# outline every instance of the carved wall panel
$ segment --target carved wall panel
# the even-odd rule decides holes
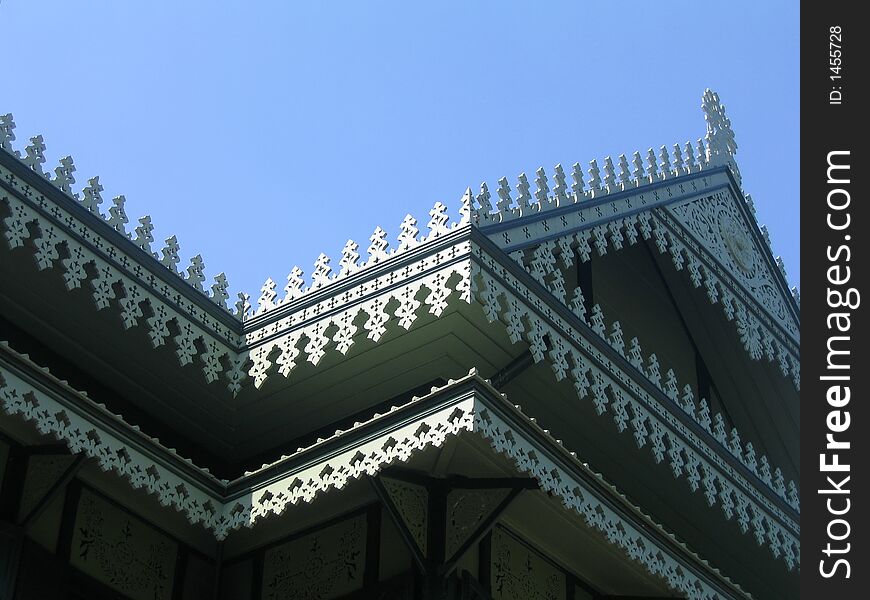
[[[501,527],[496,527],[492,533],[492,545],[491,586],[493,600],[563,600],[566,594],[566,575],[549,562],[544,557],[521,542]]]
[[[365,562],[366,526],[365,515],[359,515],[268,550],[265,554],[263,563],[262,598],[272,600],[291,598],[302,600],[318,600],[338,597],[362,588]]]
[[[74,457],[70,455],[31,455],[28,460],[26,478],[22,489],[19,507],[19,519],[24,518],[34,508],[74,461]]]
[[[428,492],[425,487],[389,478],[381,477],[382,483],[397,511],[401,516],[408,530],[413,537],[421,553],[425,556],[427,552],[428,536]]]
[[[474,532],[479,525],[487,518],[510,493],[511,489],[453,489],[447,495],[447,509],[446,556],[451,557]]]
[[[752,298],[771,315],[778,324],[798,341],[799,335],[797,325],[781,294],[761,251],[749,234],[750,226],[746,223],[730,194],[722,190],[703,199],[683,203],[666,209],[726,268],[729,274],[749,292]]]
[[[169,600],[172,596],[175,573],[175,566],[178,548],[175,542],[147,524],[87,489],[83,489],[78,505],[70,554],[70,564],[104,584],[134,600]]]

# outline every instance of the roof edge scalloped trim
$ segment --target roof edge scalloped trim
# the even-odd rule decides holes
[[[209,528],[219,540],[240,526],[250,527],[265,516],[284,512],[291,503],[310,502],[329,489],[340,489],[352,480],[377,474],[386,466],[407,460],[420,449],[441,446],[451,437],[465,433],[480,435],[494,450],[513,460],[519,470],[536,480],[542,489],[560,499],[564,507],[579,515],[590,526],[649,571],[689,597],[701,599],[722,598],[721,590],[748,597],[741,589],[620,494],[545,431],[536,426],[533,437],[504,420],[504,408],[490,403],[484,396],[498,394],[473,371],[467,377],[432,390],[432,394],[389,412],[407,412],[431,396],[448,397],[453,390],[459,393],[423,415],[413,415],[378,436],[350,446],[343,451],[252,490],[245,505],[209,493],[178,474],[171,465],[157,463],[106,428],[93,423],[10,370],[3,368],[0,383],[0,401],[5,412],[34,423],[40,432],[65,441],[72,453],[81,453],[96,460],[103,471],[113,471],[157,497],[161,504],[183,512],[191,523]],[[386,415],[375,415],[372,419],[333,436],[297,453],[308,453],[329,442],[346,437],[356,429],[376,426]],[[514,407],[507,408],[523,420],[533,424]],[[477,386],[462,392],[459,386],[470,384]],[[634,523],[622,516],[627,512],[637,519]],[[172,453],[170,461],[184,460]]]

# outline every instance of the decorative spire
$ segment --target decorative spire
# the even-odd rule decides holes
[[[342,257],[339,262],[340,268],[339,276],[345,276],[359,269],[359,264],[360,255],[358,251],[359,247],[357,243],[349,239],[346,243],[342,251]]]
[[[313,289],[328,285],[332,279],[332,270],[330,266],[330,259],[326,254],[321,253],[316,260],[314,266],[314,270],[312,274],[312,283],[311,288]]]
[[[499,201],[497,203],[497,207],[500,212],[505,212],[510,211],[512,203],[511,193],[507,178],[503,177],[498,180],[499,187],[497,193],[499,197]]]
[[[678,176],[684,174],[685,170],[683,158],[681,149],[679,144],[675,143],[673,146],[674,166],[675,174]]]
[[[554,168],[554,181],[555,183],[553,191],[557,206],[563,205],[567,203],[567,190],[566,177],[561,164],[557,164]]]
[[[60,164],[54,170],[55,176],[51,181],[54,185],[64,192],[74,197],[78,196],[72,191],[71,187],[75,182],[73,174],[76,170],[73,160],[71,156],[67,156],[60,159]]]
[[[44,143],[42,135],[37,135],[30,138],[31,144],[25,148],[25,156],[22,160],[30,169],[39,174],[45,176],[42,166],[46,161],[44,154],[46,147]]]
[[[629,362],[636,368],[641,371],[643,370],[643,362],[640,344],[637,337],[633,337],[630,341],[628,354]]]
[[[99,176],[96,176],[88,180],[88,186],[83,189],[82,194],[83,192],[82,206],[95,214],[100,214],[99,206],[103,201],[100,192],[104,190],[103,186],[99,183]]]
[[[670,177],[671,167],[670,160],[668,152],[667,147],[663,145],[660,150],[660,166],[662,178]]]
[[[635,152],[633,156],[632,163],[634,167],[632,175],[638,185],[640,185],[642,179],[644,179],[645,175],[642,158],[641,157],[640,152]]]
[[[137,221],[141,224],[135,228],[136,238],[132,241],[144,251],[149,254],[152,254],[151,243],[155,240],[152,233],[154,228],[149,215],[145,215]]]
[[[258,313],[262,313],[274,307],[275,305],[275,300],[277,296],[276,289],[276,285],[275,281],[268,277],[261,288],[261,295],[258,301]]]
[[[590,179],[589,184],[590,190],[596,195],[601,189],[602,180],[601,182],[600,172],[596,158],[589,162],[590,167],[588,171]]]
[[[659,363],[655,352],[649,356],[647,368],[647,373],[648,379],[652,382],[657,386],[660,386],[661,380],[660,368]]]
[[[4,115],[0,115],[0,148],[17,156],[19,155],[14,150],[11,143],[16,139],[14,132],[15,126],[12,113],[8,113]]]
[[[304,278],[303,277],[304,273],[298,266],[294,266],[287,278],[287,283],[284,288],[285,294],[285,300],[288,300],[300,297],[303,293]]]
[[[460,207],[459,212],[460,218],[458,223],[459,227],[471,223],[471,217],[473,209],[473,195],[470,187],[468,187],[460,200]]]
[[[244,320],[248,317],[251,309],[250,298],[249,294],[240,291],[237,296],[237,300],[235,304],[235,314],[239,319]]]
[[[187,269],[188,276],[185,280],[196,289],[203,292],[203,286],[202,284],[205,279],[204,272],[205,265],[201,255],[198,254],[191,258],[190,266]]]
[[[386,238],[386,232],[378,226],[369,239],[371,243],[367,251],[369,255],[369,259],[367,264],[374,264],[389,257],[387,250],[388,246],[388,242]]]
[[[211,287],[211,299],[217,304],[225,308],[227,307],[227,301],[229,298],[228,289],[229,285],[225,273],[222,272],[215,276],[213,285]]]
[[[476,200],[483,214],[487,215],[492,212],[493,208],[491,201],[491,197],[486,183],[482,182],[480,185],[480,193],[477,195]]]
[[[725,112],[725,106],[721,103],[718,93],[706,89],[702,97],[702,108],[707,126],[706,140],[712,156],[719,156],[723,155],[732,156],[736,153],[737,149],[734,133],[731,127],[731,123]]]
[[[118,195],[113,200],[113,206],[109,208],[109,216],[106,222],[117,231],[126,235],[126,224],[129,222],[124,207],[126,200],[124,195]]]
[[[548,180],[543,167],[539,167],[536,172],[536,180],[535,178],[536,190],[534,196],[538,203],[539,209],[543,209],[548,203],[549,189],[548,184]]]
[[[524,172],[518,176],[518,182],[516,188],[518,193],[517,204],[521,211],[529,207],[531,203],[530,185]]]
[[[686,159],[688,170],[693,170],[695,166],[695,157],[692,145],[690,142],[686,142],[685,147],[685,151]]]
[[[447,207],[440,202],[436,202],[432,209],[428,212],[431,218],[427,226],[430,231],[428,238],[430,239],[449,232],[448,222],[450,217],[447,214]]]
[[[658,171],[658,164],[653,149],[649,148],[647,152],[647,168],[650,182],[654,181],[657,177]]]
[[[629,165],[626,157],[623,153],[619,157],[619,167],[620,171],[619,176],[619,180],[621,184],[623,190],[628,188],[630,181],[631,177]]]
[[[178,273],[176,266],[180,261],[179,254],[180,248],[176,236],[174,235],[165,240],[165,246],[161,251],[163,256],[160,262],[167,268],[174,273]]]
[[[616,185],[615,170],[613,162],[610,156],[605,157],[604,174],[604,184],[607,191],[609,192],[614,190]]]
[[[407,214],[400,225],[400,232],[398,238],[399,244],[398,251],[402,251],[415,246],[419,243],[417,238],[419,231],[416,220],[412,215]]]
[[[585,193],[585,186],[583,170],[579,162],[572,165],[572,178],[573,182],[571,188],[575,197],[575,201],[580,201],[583,197]]]
[[[609,343],[620,355],[624,355],[625,350],[625,346],[623,338],[623,332],[619,321],[615,320],[611,326],[611,331],[609,337]]]

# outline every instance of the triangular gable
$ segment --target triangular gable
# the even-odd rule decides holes
[[[668,205],[665,211],[677,221],[691,238],[701,245],[708,255],[715,259],[721,269],[719,275],[727,275],[730,280],[745,292],[745,300],[752,300],[758,309],[765,311],[798,345],[800,340],[799,319],[791,295],[785,292],[781,274],[771,268],[776,262],[767,246],[760,243],[757,225],[732,194],[721,191],[698,200],[691,200]]]

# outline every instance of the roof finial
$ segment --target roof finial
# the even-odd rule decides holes
[[[725,106],[721,103],[718,93],[706,89],[702,97],[702,106],[707,126],[706,138],[712,157],[723,155],[732,156],[738,151],[734,133],[731,127],[731,123],[725,112]]]
[[[0,148],[1,148],[17,156],[19,155],[15,152],[11,144],[16,138],[16,137],[13,131],[16,127],[11,112],[4,115],[0,115]]]

